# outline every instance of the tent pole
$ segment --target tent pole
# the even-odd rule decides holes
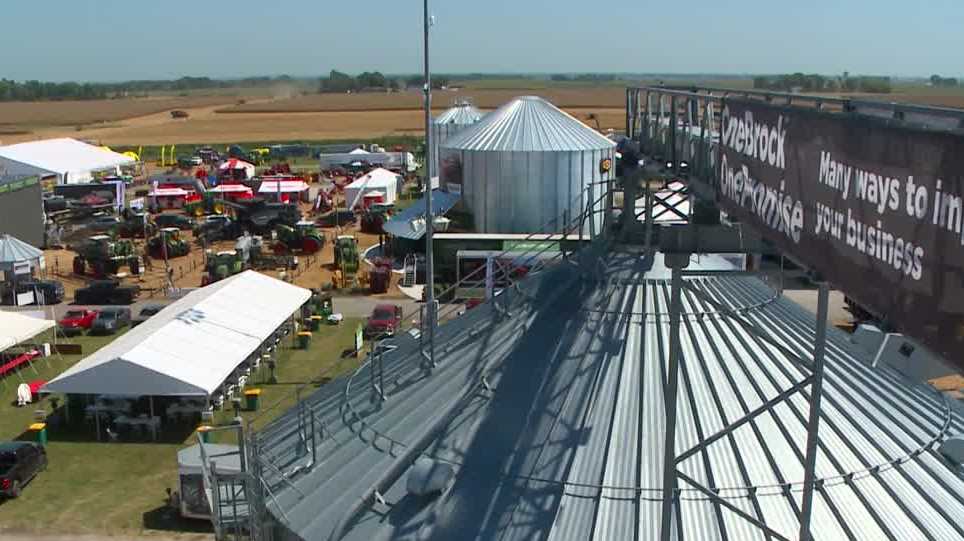
[[[94,410],[93,410],[95,418],[95,424],[97,436],[97,441],[100,442],[101,440],[101,432],[99,418],[99,411],[96,404],[96,397],[94,403]]]
[[[66,423],[69,425],[70,423],[70,409],[69,405],[70,399],[70,395],[65,393],[64,398],[64,411]]]

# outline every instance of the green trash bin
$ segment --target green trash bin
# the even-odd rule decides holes
[[[201,441],[205,443],[210,443],[210,432],[212,427],[205,425],[203,425],[198,427],[197,431],[200,435]]]
[[[42,446],[46,446],[48,440],[47,433],[46,424],[41,422],[30,424],[29,430],[34,433],[34,440]]]
[[[308,321],[308,327],[310,331],[318,331],[320,327],[323,318],[319,315],[311,315]]]
[[[300,349],[308,349],[312,337],[312,333],[307,331],[299,332],[297,336]]]
[[[257,411],[259,407],[260,399],[260,395],[262,390],[258,388],[252,388],[244,391],[244,395],[246,400],[246,407],[247,411]]]

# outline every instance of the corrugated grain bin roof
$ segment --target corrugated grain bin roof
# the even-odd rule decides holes
[[[485,114],[469,103],[457,103],[456,105],[448,109],[434,119],[434,123],[440,125],[446,124],[459,125],[470,125],[478,122]]]
[[[484,117],[481,121],[442,143],[441,148],[476,151],[554,151],[558,152],[609,149],[614,147],[615,143],[604,136],[542,98],[534,96],[523,96],[515,99]]]
[[[670,285],[662,256],[612,253],[534,273],[496,297],[500,311],[489,301],[439,327],[436,333],[438,366],[426,375],[418,339],[402,333],[393,337],[394,350],[384,356],[385,401],[372,407],[372,364],[318,389],[302,408],[294,408],[259,433],[259,447],[270,460],[300,473],[288,477],[266,468],[266,481],[275,491],[268,507],[285,527],[304,539],[385,540],[418,539],[591,540],[658,539],[660,528],[665,434],[664,383],[668,362]],[[674,520],[679,541],[714,539],[765,539],[762,533],[732,510],[738,509],[790,539],[797,538],[809,402],[806,390],[764,411],[759,408],[810,373],[786,354],[787,350],[811,363],[815,317],[753,276],[724,275],[688,279],[682,300],[680,371],[676,439],[677,455],[703,442],[707,446],[676,464],[681,473],[717,491],[727,506],[712,500],[681,479]],[[964,430],[964,420],[935,389],[907,380],[891,368],[876,368],[847,335],[828,328],[813,511],[814,539],[964,539],[964,473],[938,453],[936,444]],[[435,498],[415,498],[406,489],[411,450],[455,469],[455,482]],[[312,455],[303,453],[303,411],[310,411],[325,431],[316,444],[317,465],[298,470]],[[719,270],[730,266],[719,257],[703,255],[691,259],[689,269]],[[713,302],[738,313],[772,339],[766,341],[714,307]],[[717,440],[714,435],[753,410],[762,412]],[[601,269],[599,281],[584,269]]]

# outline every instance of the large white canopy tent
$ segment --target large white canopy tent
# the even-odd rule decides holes
[[[15,312],[0,311],[0,352],[23,342],[25,342],[50,329],[55,326],[55,321],[23,315]]]
[[[128,156],[70,138],[58,138],[0,146],[0,172],[16,175],[37,175],[43,177],[56,176],[58,184],[72,184],[92,181],[94,172],[107,172],[118,174],[121,166],[134,164],[135,160]]]
[[[310,298],[310,291],[252,271],[247,271],[186,295],[116,340],[81,361],[47,384],[41,391],[74,394],[140,396],[211,396],[240,365],[261,347],[266,340]]]
[[[385,203],[393,204],[396,200],[404,179],[399,175],[383,168],[377,168],[355,180],[345,188],[345,199],[351,205],[357,205],[361,203],[363,197],[367,194],[378,192],[383,194]]]

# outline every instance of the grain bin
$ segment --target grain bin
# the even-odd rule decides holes
[[[476,231],[484,233],[525,233],[562,231],[562,215],[577,216],[589,201],[595,201],[606,189],[605,183],[612,180],[615,143],[542,98],[525,95],[513,100],[440,145],[440,188],[462,194],[462,204],[472,215]],[[602,214],[598,212],[594,215],[597,231],[601,226]],[[604,205],[600,201],[594,207],[600,212]],[[588,221],[584,231],[590,231]]]
[[[480,121],[484,114],[476,108],[469,101],[460,100],[433,120],[432,125],[432,137],[430,153],[430,177],[438,176],[439,165],[438,158],[438,151],[440,144],[468,127]]]

